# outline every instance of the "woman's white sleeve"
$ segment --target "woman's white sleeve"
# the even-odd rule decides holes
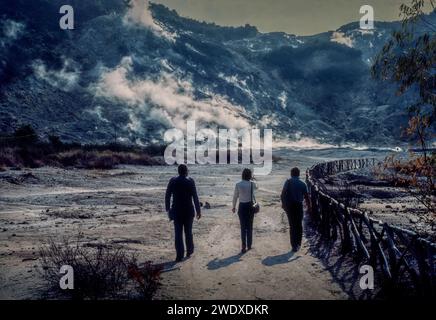
[[[237,200],[239,196],[239,192],[237,184],[235,187],[233,198],[233,208],[237,207],[236,206]]]

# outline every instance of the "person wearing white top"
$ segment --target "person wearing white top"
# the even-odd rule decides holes
[[[240,221],[242,248],[241,253],[244,253],[252,248],[252,239],[253,229],[254,213],[252,209],[253,205],[253,200],[255,197],[254,193],[258,186],[251,180],[253,179],[251,169],[244,169],[242,173],[242,180],[236,184],[233,197],[233,203],[232,212],[235,213],[236,211],[236,205],[239,198],[238,216]]]

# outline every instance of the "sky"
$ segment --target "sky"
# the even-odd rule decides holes
[[[180,15],[201,21],[214,22],[220,25],[240,26],[247,23],[256,26],[262,32],[282,31],[287,33],[299,35],[309,35],[337,29],[341,26],[353,21],[359,21],[361,16],[359,12],[360,7],[367,4],[373,6],[375,21],[388,21],[399,20],[399,6],[405,2],[409,4],[410,0],[152,0],[150,2],[161,3],[177,11]]]

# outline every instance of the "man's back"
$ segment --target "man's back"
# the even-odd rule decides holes
[[[185,237],[187,257],[190,257],[194,252],[194,245],[192,229],[195,212],[197,212],[197,219],[201,219],[201,210],[194,180],[188,177],[188,167],[184,164],[180,164],[178,167],[179,176],[171,179],[168,184],[165,197],[165,205],[168,216],[174,223],[175,246],[177,255],[176,258],[176,262],[179,262],[183,260],[185,251],[185,245],[183,239],[183,233]],[[195,205],[195,211],[194,211],[193,201]],[[173,200],[171,206],[171,197]]]
[[[311,206],[307,186],[304,182],[300,180],[300,169],[296,167],[291,169],[291,178],[286,181],[283,187],[281,195],[282,206],[288,217],[290,228],[290,238],[292,249],[296,253],[301,247],[303,232],[303,218],[304,214],[303,205],[303,201],[305,198],[308,212],[311,212]]]
[[[306,184],[297,177],[291,177],[286,181],[282,192],[281,199],[284,206],[285,207],[289,207],[290,203],[302,203],[304,199],[304,197],[308,192]]]
[[[195,214],[193,202],[194,200],[195,207],[197,212],[200,212],[200,208],[196,189],[194,180],[188,177],[184,176],[178,176],[171,179],[168,185],[165,200],[166,208],[168,211],[170,207],[170,203],[171,195],[173,199],[171,207],[177,215],[193,215]]]

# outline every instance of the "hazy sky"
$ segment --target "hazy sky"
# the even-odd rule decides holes
[[[247,23],[256,26],[263,32],[280,31],[300,35],[308,35],[336,29],[349,22],[359,21],[361,16],[359,10],[362,5],[368,4],[374,7],[375,20],[384,21],[399,20],[399,5],[405,2],[409,4],[410,0],[151,0],[151,2],[162,3],[175,10],[182,15],[202,21],[214,22],[220,25],[229,25],[238,26]]]

